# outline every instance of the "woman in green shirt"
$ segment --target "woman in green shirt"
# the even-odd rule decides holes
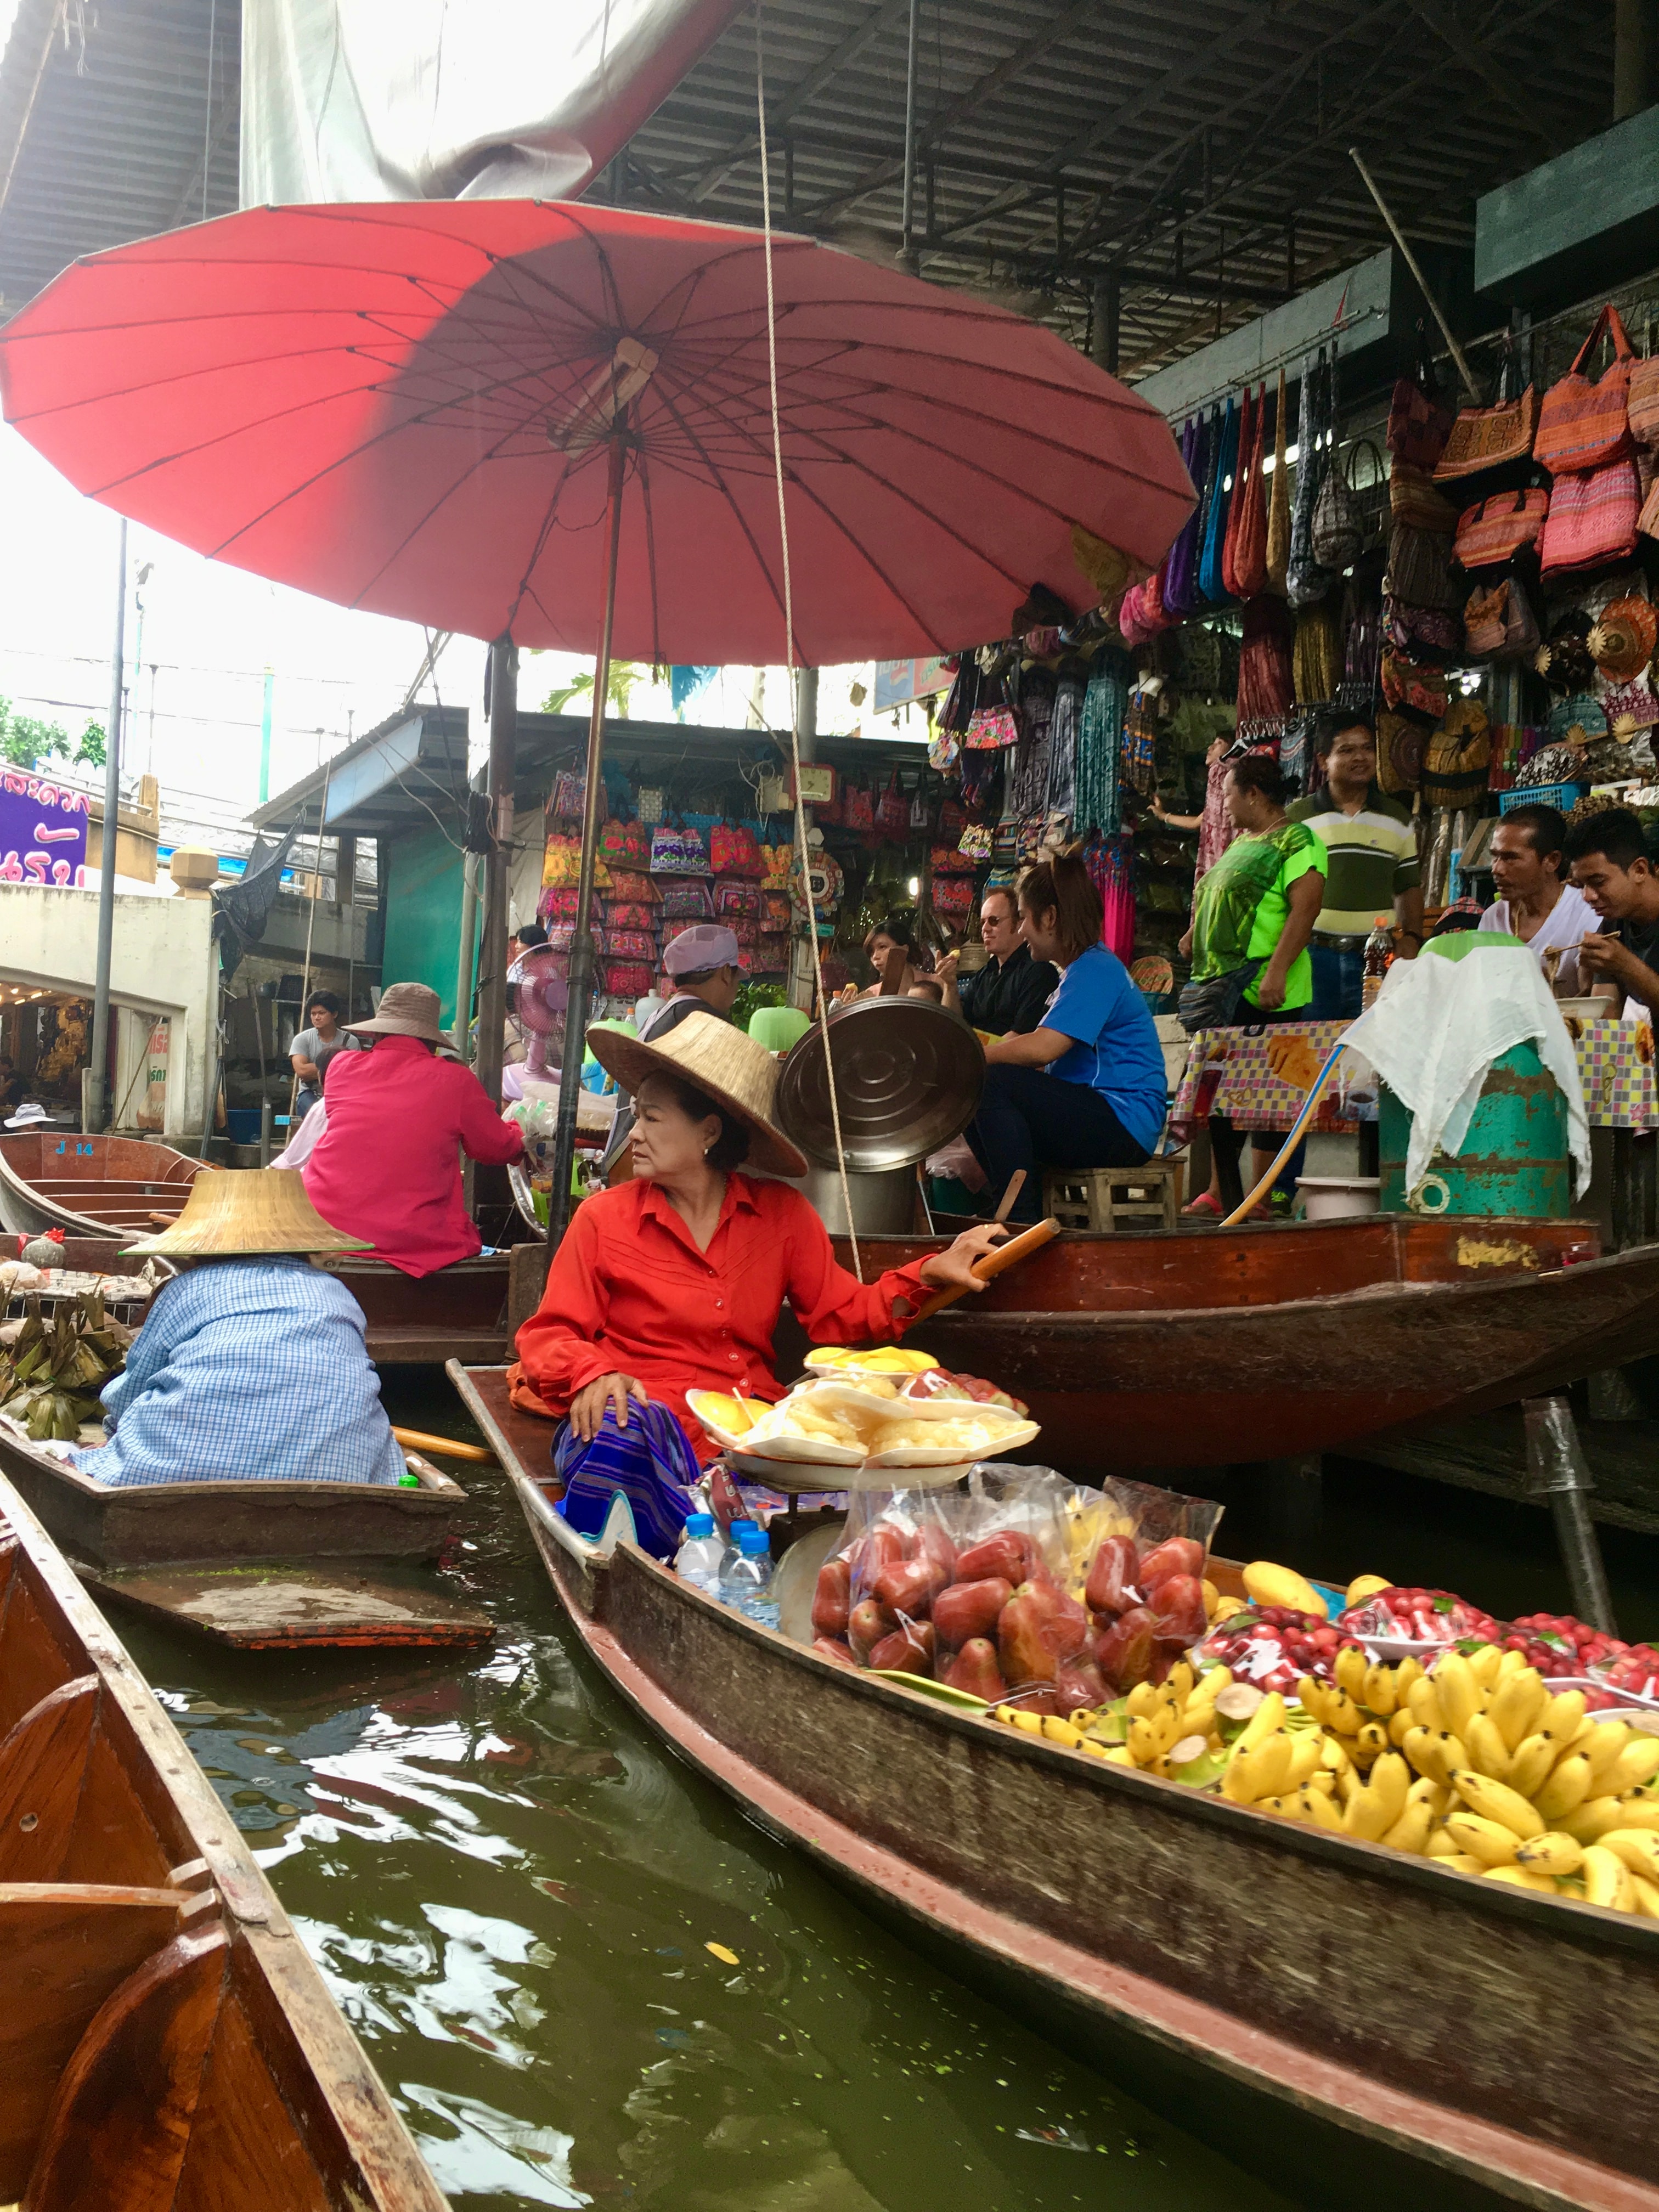
[[[1224,805],[1239,834],[1200,881],[1195,891],[1192,926],[1181,948],[1191,960],[1191,980],[1181,995],[1180,1016],[1188,1031],[1244,1024],[1297,1022],[1312,1018],[1314,990],[1308,944],[1324,896],[1328,854],[1316,832],[1285,816],[1286,783],[1276,762],[1266,754],[1247,754],[1231,765],[1224,785]],[[1264,1175],[1282,1139],[1274,1133],[1259,1133],[1253,1140],[1255,1181]],[[1185,1209],[1190,1214],[1216,1217],[1223,1213],[1218,1165],[1209,1190]],[[1212,1115],[1212,1155],[1230,1137],[1224,1117]]]

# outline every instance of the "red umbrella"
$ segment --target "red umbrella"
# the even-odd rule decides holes
[[[1150,568],[1161,558],[1193,506],[1194,493],[1164,418],[1049,332],[1003,311],[793,236],[770,241],[779,422],[775,452],[765,235],[580,205],[488,201],[258,210],[88,258],[63,275],[9,325],[0,343],[0,387],[7,417],[82,490],[200,551],[342,603],[495,641],[598,653],[551,1233],[562,1230],[592,957],[590,921],[609,659],[806,664],[938,653],[1001,635],[1033,580],[1085,603],[1071,538],[1077,523]],[[505,937],[505,868],[491,872],[490,933]],[[786,590],[776,466],[785,477],[791,591]],[[499,1035],[499,996],[486,996],[484,1024]]]
[[[256,210],[95,256],[74,265],[12,320],[0,344],[5,416],[82,490],[195,550],[338,602],[491,640],[592,652],[601,629],[607,448],[616,390],[629,392],[613,648],[629,659],[763,664],[785,658],[761,234],[577,204],[485,201]],[[1163,417],[1052,333],[1006,312],[802,239],[774,239],[780,397],[794,593],[795,660],[806,665],[941,652],[1000,635],[1034,580],[1085,603],[1068,543],[1076,522],[1150,567],[1184,522],[1194,495]]]

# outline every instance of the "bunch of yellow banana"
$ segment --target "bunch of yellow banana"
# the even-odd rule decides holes
[[[1365,1771],[1392,1745],[1398,1749],[1405,1731],[1398,1723],[1413,1687],[1423,1679],[1420,1662],[1410,1657],[1395,1666],[1368,1660],[1363,1649],[1348,1645],[1336,1654],[1334,1684],[1307,1675],[1297,1685],[1297,1698],[1327,1730],[1340,1741],[1352,1763]]]
[[[1130,1691],[1125,1702],[1126,1741],[1107,1746],[1105,1755],[1112,1763],[1130,1765],[1170,1778],[1176,1770],[1219,1747],[1216,1700],[1233,1682],[1230,1669],[1218,1664],[1197,1675],[1188,1662],[1177,1662],[1162,1684],[1142,1683]]]

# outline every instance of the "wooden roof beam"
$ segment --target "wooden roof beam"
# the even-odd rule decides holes
[[[1408,0],[1415,13],[1532,134],[1542,140],[1553,154],[1575,143],[1577,135],[1571,126],[1564,130],[1559,115],[1540,100],[1495,57],[1490,40],[1473,39],[1452,11],[1439,0]],[[1515,27],[1507,21],[1502,25],[1502,33],[1507,42]]]

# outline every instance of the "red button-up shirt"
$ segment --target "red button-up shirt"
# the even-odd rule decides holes
[[[340,1052],[331,1062],[324,1079],[328,1127],[301,1171],[312,1202],[331,1227],[368,1240],[375,1255],[416,1278],[479,1252],[482,1240],[465,1207],[459,1148],[476,1160],[501,1165],[522,1157],[524,1139],[516,1123],[504,1122],[476,1076],[458,1062],[441,1059],[418,1038],[388,1035],[367,1053]]]
[[[836,1264],[823,1223],[799,1192],[781,1182],[732,1174],[708,1251],[700,1253],[685,1222],[653,1182],[641,1178],[586,1200],[578,1209],[552,1263],[541,1306],[518,1332],[517,1348],[526,1376],[554,1415],[564,1415],[576,1395],[595,1378],[615,1370],[632,1375],[677,1414],[702,1457],[715,1451],[686,1406],[686,1393],[696,1389],[751,1395],[773,1402],[785,1394],[774,1372],[773,1333],[786,1300],[813,1342],[890,1341],[902,1333],[892,1309],[902,1297],[915,1307],[923,1298],[919,1264],[885,1273],[865,1285]]]

